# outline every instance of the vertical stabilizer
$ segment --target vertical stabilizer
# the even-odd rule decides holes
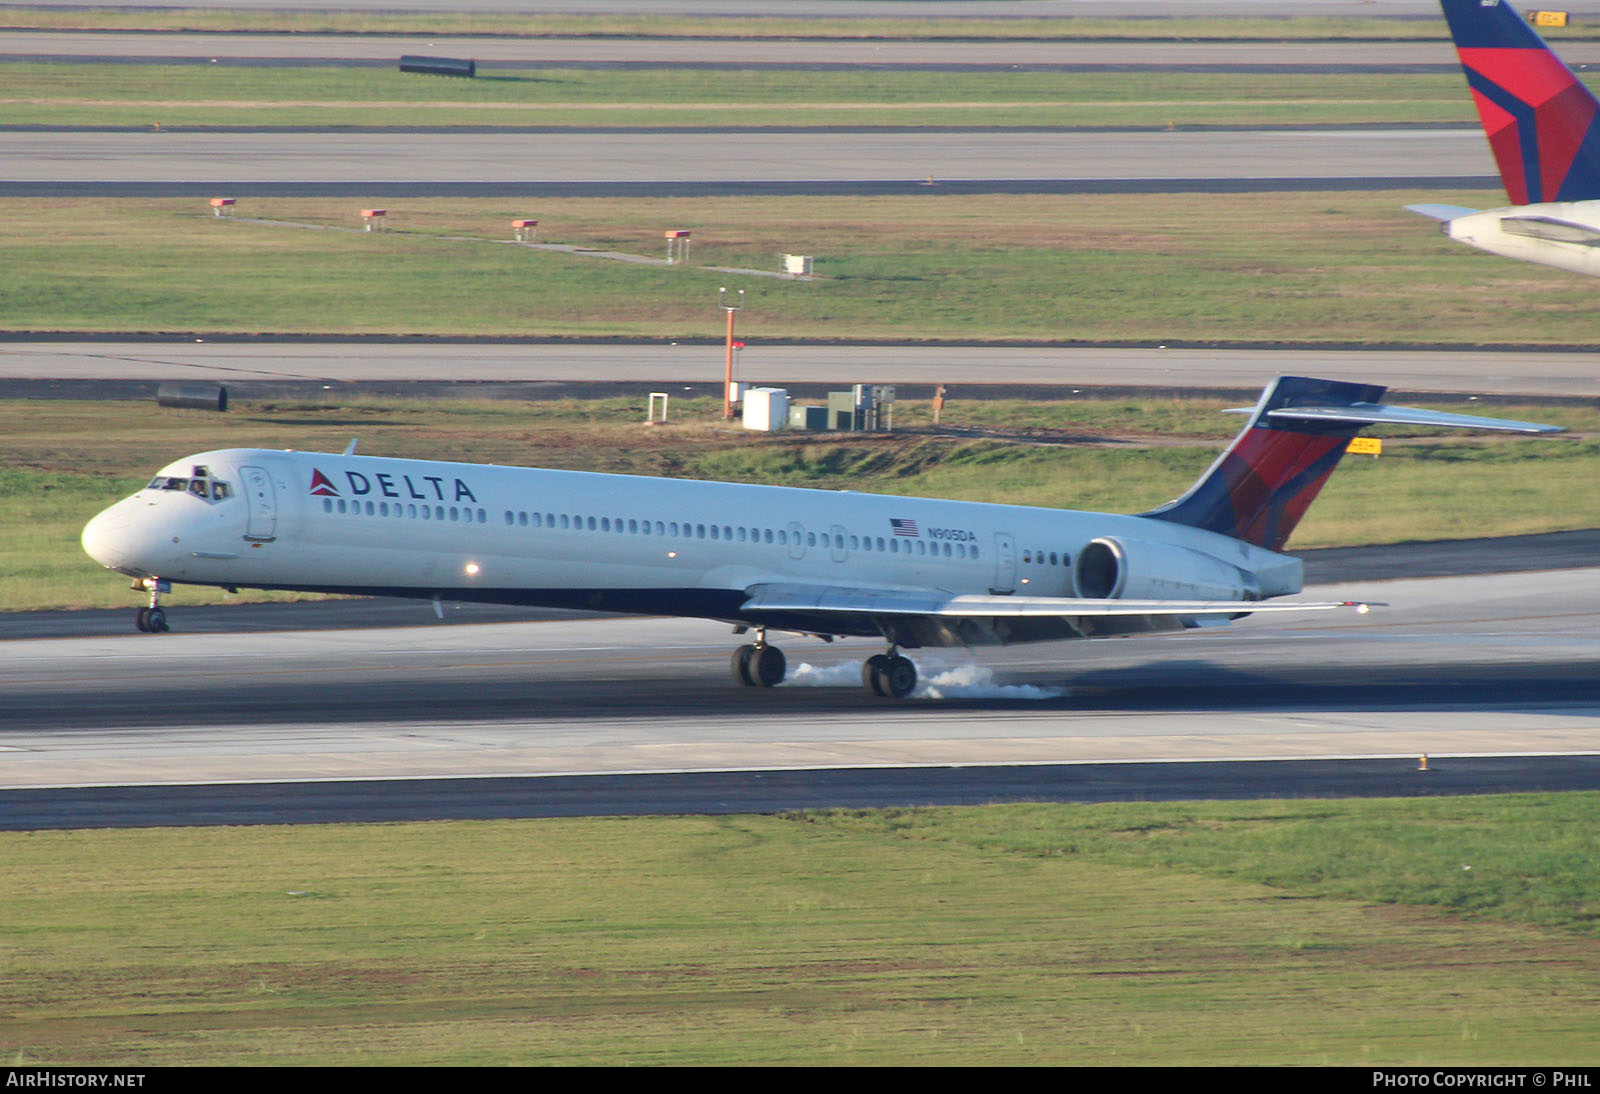
[[[1600,199],[1600,130],[1595,123],[1600,107],[1595,98],[1506,0],[1440,0],[1476,106],[1511,204],[1518,205]]]
[[[1361,431],[1362,423],[1341,418],[1273,420],[1272,412],[1300,407],[1320,409],[1377,405],[1386,390],[1384,386],[1288,376],[1277,379],[1265,390],[1246,427],[1210,469],[1183,497],[1143,516],[1202,528],[1276,551],[1280,550],[1343,456],[1349,440]]]

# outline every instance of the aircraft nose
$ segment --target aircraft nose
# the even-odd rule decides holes
[[[130,521],[125,509],[119,505],[107,509],[98,514],[87,523],[81,535],[82,547],[91,558],[110,569],[119,569],[127,562],[129,555],[128,533]]]

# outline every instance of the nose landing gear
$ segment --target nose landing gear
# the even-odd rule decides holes
[[[165,611],[159,605],[160,593],[170,590],[170,583],[158,578],[135,579],[132,588],[138,591],[147,591],[149,595],[149,606],[138,610],[136,617],[136,626],[139,631],[146,633],[164,633],[170,630]]]

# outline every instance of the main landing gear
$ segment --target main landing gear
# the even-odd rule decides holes
[[[138,591],[149,591],[149,606],[139,609],[136,615],[136,626],[139,631],[146,633],[164,633],[170,630],[165,611],[159,605],[160,593],[171,587],[159,578],[135,579],[132,588]]]
[[[892,647],[889,652],[875,655],[867,659],[862,665],[862,683],[874,695],[899,699],[907,697],[916,688],[917,674],[915,666],[911,660],[898,653],[896,648]]]
[[[767,644],[764,628],[757,628],[757,642],[739,647],[732,655],[731,667],[735,679],[745,686],[758,687],[774,687],[783,681],[786,673],[786,658],[779,648]]]
[[[737,648],[732,655],[731,666],[733,677],[746,687],[775,687],[784,680],[786,672],[786,658],[780,649],[767,643],[764,629],[757,628],[757,641]],[[865,660],[861,672],[863,686],[874,695],[897,699],[907,698],[915,689],[918,681],[916,668],[912,661],[899,653],[897,647],[892,646],[888,652],[875,655]]]

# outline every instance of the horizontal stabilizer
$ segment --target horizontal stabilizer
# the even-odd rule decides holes
[[[1369,605],[1357,602],[1177,601],[945,594],[934,590],[774,584],[752,586],[742,612],[793,612],[811,615],[833,613],[885,616],[930,616],[946,618],[1062,618],[1156,616],[1182,617],[1227,616],[1259,612],[1322,611],[1349,608],[1364,612]]]
[[[1508,234],[1557,242],[1600,247],[1600,229],[1591,224],[1545,216],[1521,215],[1511,215],[1500,218],[1500,228]]]
[[[1448,204],[1432,204],[1424,203],[1404,206],[1405,210],[1413,212],[1438,221],[1449,221],[1479,212],[1480,210]]]
[[[1312,406],[1286,407],[1268,411],[1266,417],[1274,423],[1347,423],[1363,425],[1389,424],[1393,425],[1446,427],[1542,434],[1562,432],[1560,427],[1514,420],[1500,419],[1370,403],[1358,403],[1346,406]]]

